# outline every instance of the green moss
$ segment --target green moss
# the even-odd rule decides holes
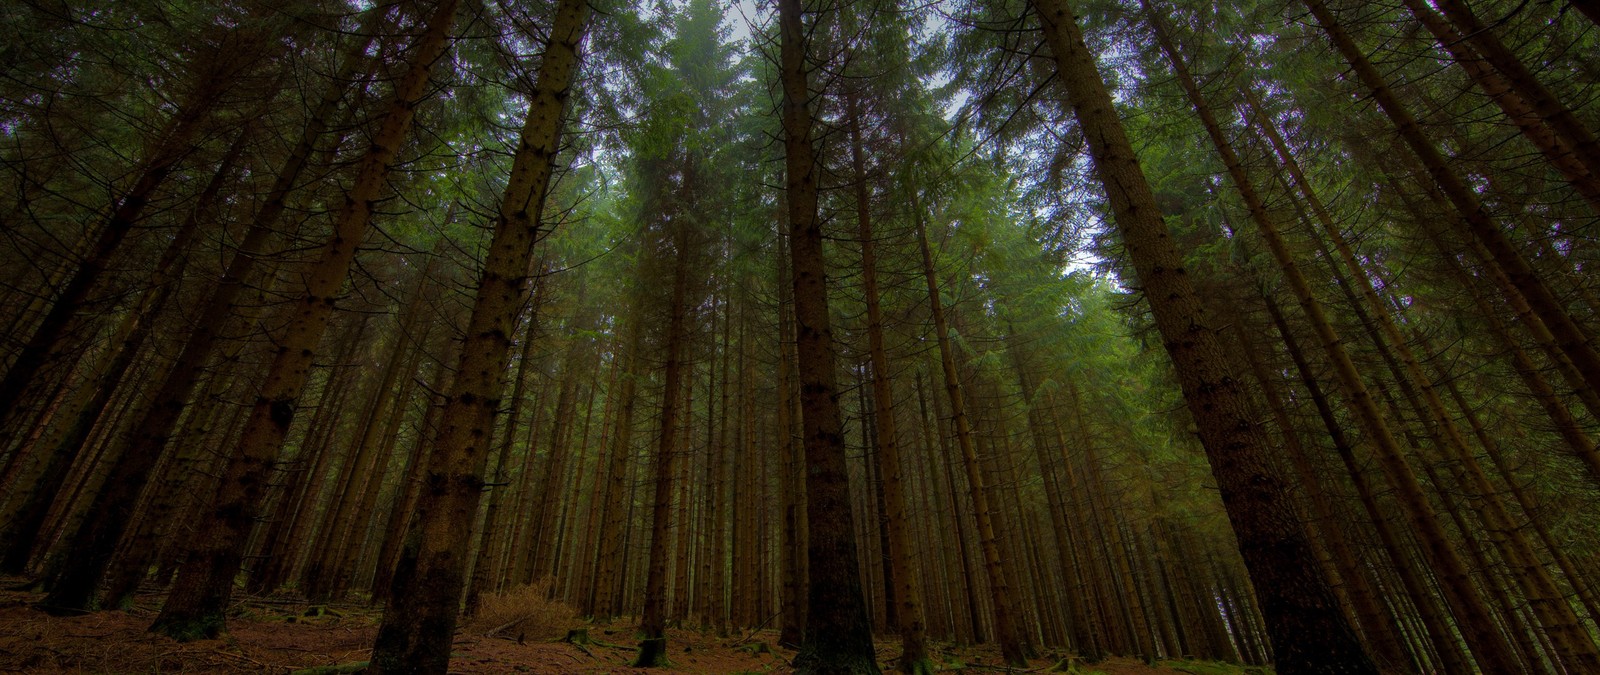
[[[151,626],[150,631],[162,634],[181,642],[186,642],[216,638],[226,632],[225,621],[221,615],[207,613],[199,616],[170,618],[158,621]]]
[[[632,665],[636,668],[648,668],[667,667],[671,665],[666,657],[666,637],[646,638],[640,642],[639,655]]]
[[[1258,667],[1246,667],[1234,664],[1211,661],[1185,660],[1170,660],[1160,662],[1160,665],[1174,670],[1192,675],[1252,675],[1269,674],[1271,670]]]

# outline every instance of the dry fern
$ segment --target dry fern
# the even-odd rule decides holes
[[[482,595],[477,611],[466,626],[468,631],[487,636],[505,636],[519,639],[557,639],[580,620],[577,611],[568,604],[551,598],[552,581],[547,578],[530,584],[513,587],[501,592]]]

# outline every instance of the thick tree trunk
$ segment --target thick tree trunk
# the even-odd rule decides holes
[[[1380,412],[1361,409],[1363,401],[1371,400],[1354,365],[1298,267],[1297,262],[1255,190],[1204,97],[1158,21],[1151,18],[1157,37],[1211,138],[1245,204],[1306,315],[1333,361],[1341,385],[1357,409],[1357,417],[1377,444],[1382,458],[1392,452],[1400,458],[1400,448],[1387,445],[1394,441]],[[1384,334],[1371,337],[1380,348],[1386,342],[1406,367],[1394,373],[1403,382],[1412,381],[1420,388],[1432,429],[1440,430],[1445,445],[1465,454],[1465,443],[1425,377],[1368,282],[1357,282],[1370,313]],[[1449,590],[1465,627],[1476,632],[1476,652],[1491,652],[1486,661],[1493,663],[1496,642],[1491,640],[1498,636],[1472,601],[1474,596],[1464,568],[1457,569],[1449,554],[1449,544],[1443,532],[1419,528],[1419,533],[1429,545]],[[1360,276],[1363,272],[1336,227],[1327,231],[1347,268]],[[1409,502],[1413,505],[1426,505],[1425,497],[1418,496]],[[1535,602],[1536,609],[1550,605]],[[1340,284],[1348,293],[1349,284]],[[1566,625],[1562,621],[1550,625]]]
[[[1284,441],[1284,446],[1317,524],[1317,530],[1326,541],[1330,558],[1346,587],[1346,592],[1360,628],[1381,664],[1388,669],[1406,669],[1410,661],[1400,641],[1401,632],[1391,616],[1380,607],[1376,593],[1363,570],[1341,523],[1332,509],[1334,503],[1313,466],[1307,451],[1300,441],[1300,435],[1285,409],[1284,398],[1278,393],[1274,375],[1267,368],[1247,333],[1236,324],[1234,328],[1253,376],[1261,386],[1264,398]]]
[[[1230,373],[1217,327],[1211,326],[1115,110],[1114,105],[1065,0],[1035,0],[1047,42],[1057,64],[1057,74],[1083,130],[1117,224],[1194,417],[1252,579],[1257,587],[1281,672],[1372,672],[1376,670],[1340,613],[1325,580],[1315,571],[1314,556],[1284,482],[1276,473],[1241,381]]]
[[[590,9],[584,0],[562,0],[555,10],[550,35],[534,85],[527,116],[480,279],[459,360],[458,374],[445,400],[440,429],[424,470],[425,488],[416,507],[415,552],[400,563],[407,570],[396,574],[370,663],[373,672],[442,673],[448,669],[451,641],[467,570],[471,529],[481,495],[493,417],[501,403],[504,375],[511,348],[510,335],[522,301],[530,259],[543,219],[543,210],[555,163]]]
[[[878,673],[860,581],[842,426],[840,418],[836,368],[827,289],[821,220],[818,216],[818,165],[815,154],[808,67],[809,33],[803,18],[803,0],[779,0],[780,68],[783,95],[782,118],[785,146],[785,194],[790,236],[799,371],[802,436],[806,468],[807,550],[809,580],[806,632],[794,665],[799,673]]]
[[[777,367],[778,407],[776,421],[782,467],[781,490],[780,584],[780,644],[798,648],[803,640],[806,622],[807,580],[805,483],[802,448],[796,441],[800,436],[800,416],[794,371],[795,361],[794,345],[793,288],[789,275],[790,265],[786,233],[781,231],[776,235],[779,242],[778,269],[778,363]]]

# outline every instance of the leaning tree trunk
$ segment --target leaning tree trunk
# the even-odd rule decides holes
[[[1354,453],[1354,448],[1323,391],[1317,374],[1300,348],[1298,342],[1276,302],[1263,291],[1262,299],[1298,375],[1313,403],[1333,446],[1353,484],[1366,514],[1372,521],[1384,549],[1392,560],[1403,589],[1416,608],[1425,632],[1447,672],[1459,672],[1468,669],[1467,660],[1454,639],[1455,632],[1449,624],[1448,619],[1433,600],[1432,591],[1422,578],[1422,574],[1401,544],[1401,536],[1377,502],[1377,490],[1368,479]]]
[[[113,346],[97,369],[91,385],[81,389],[76,398],[65,410],[70,422],[42,437],[36,448],[42,453],[41,466],[30,478],[25,495],[14,508],[7,508],[5,529],[0,532],[0,573],[22,574],[50,507],[58,494],[75,459],[79,456],[92,432],[153,331],[153,324],[176,288],[185,268],[190,246],[203,223],[214,217],[214,207],[224,184],[233,174],[233,167],[250,134],[241,133],[202,192],[189,216],[173,235],[151,274],[148,287],[133,305],[113,334]]]
[[[1231,373],[1218,328],[1208,318],[1116,112],[1110,96],[1065,0],[1032,0],[1042,20],[1046,41],[1058,65],[1057,72],[1082,129],[1122,237],[1194,418],[1263,611],[1281,672],[1376,672],[1373,665],[1341,613],[1325,580],[1317,573],[1314,554],[1283,479],[1277,473],[1242,381]]]
[[[1585,166],[1566,140],[1545,124],[1524,98],[1515,91],[1509,82],[1468,45],[1467,40],[1423,0],[1402,0],[1409,10],[1467,74],[1495,103],[1524,136],[1566,180],[1596,213],[1600,213],[1600,176],[1594,173],[1600,166],[1593,169]]]
[[[547,44],[530,99],[529,109],[480,279],[461,352],[457,376],[445,400],[440,430],[426,464],[424,483],[430,487],[421,494],[406,550],[396,573],[370,662],[373,673],[444,673],[448,669],[450,647],[465,579],[472,524],[481,498],[494,414],[499,408],[515,322],[527,284],[525,279],[535,242],[539,239],[543,210],[560,143],[571,87],[579,62],[579,49],[590,14],[586,0],[562,0],[556,9]]]
[[[254,271],[261,252],[274,237],[276,223],[286,207],[287,197],[300,182],[301,174],[346,90],[354,67],[353,55],[306,123],[300,139],[281,168],[265,202],[255,216],[220,279],[216,283],[182,349],[134,425],[112,438],[114,462],[90,509],[97,517],[83,524],[67,538],[74,555],[55,575],[51,592],[40,605],[74,613],[94,606],[94,592],[133,514],[132,508],[155,468],[220,337],[219,332],[233,313],[235,301]],[[362,40],[361,49],[351,54],[363,53],[368,43]]]
[[[485,535],[465,591],[465,612],[470,615],[479,607],[481,595],[486,588],[497,590],[504,575],[499,561],[502,551],[500,538],[493,535],[501,518],[501,505],[507,493],[506,474],[508,461],[514,450],[518,437],[530,366],[535,356],[533,347],[540,328],[540,315],[546,282],[541,278],[535,278],[526,326],[523,331],[517,365],[512,382],[512,394],[507,413],[507,420],[499,443],[494,474],[497,489],[490,494],[484,520]]]
[[[75,273],[67,281],[0,381],[0,432],[8,428],[10,421],[18,418],[24,394],[44,367],[60,359],[55,350],[70,324],[86,310],[90,294],[124,241],[142,216],[147,205],[181,160],[191,153],[205,121],[210,119],[220,99],[234,84],[243,70],[255,64],[250,52],[259,50],[242,49],[231,39],[218,46],[215,53],[197,55],[189,65],[195,69],[196,81],[191,91],[144,150],[142,159],[134,169],[137,176],[126,192],[117,198]],[[231,34],[230,38],[251,40],[243,28]],[[0,448],[10,445],[9,439],[0,439]]]
[[[348,275],[391,166],[408,135],[417,105],[425,98],[433,64],[444,55],[459,0],[443,0],[435,6],[413,48],[407,70],[396,85],[383,122],[359,166],[356,178],[335,221],[334,232],[305,271],[305,289],[293,307],[261,386],[200,531],[166,601],[151,629],[179,639],[211,638],[224,631],[224,616],[254,521],[253,517],[266,492],[270,470],[287,434],[309,375],[317,348],[333,314],[336,299]]]
[[[782,122],[785,145],[785,197],[790,233],[803,450],[805,459],[808,533],[807,550],[809,583],[805,634],[794,662],[798,673],[878,673],[860,580],[842,425],[840,417],[835,357],[828,303],[822,225],[818,215],[818,164],[815,154],[808,74],[809,33],[803,21],[803,0],[778,0],[781,52]]]
[[[1518,316],[1537,337],[1547,331],[1557,346],[1572,362],[1589,388],[1600,388],[1600,355],[1585,328],[1575,321],[1565,306],[1533,269],[1504,231],[1493,220],[1474,189],[1453,168],[1441,151],[1424,133],[1415,118],[1388,86],[1386,80],[1321,0],[1303,0],[1305,4],[1378,105],[1437,186],[1460,216],[1467,232],[1488,254],[1487,264],[1504,274],[1509,283],[1533,311]]]
[[[1550,128],[1556,132],[1593,177],[1600,177],[1600,143],[1590,128],[1541,83],[1535,74],[1511,51],[1499,39],[1492,28],[1484,24],[1464,0],[1440,0],[1437,5],[1476,51],[1502,75],[1510,86]],[[1592,17],[1597,10],[1595,0],[1576,0],[1574,4]]]
[[[1439,568],[1442,584],[1474,646],[1474,651],[1487,664],[1497,664],[1505,654],[1505,642],[1494,628],[1484,604],[1471,585],[1468,570],[1431,511],[1425,496],[1411,478],[1401,448],[1359,374],[1340,337],[1336,333],[1275,222],[1271,218],[1203,94],[1157,18],[1146,8],[1158,43],[1160,44],[1247,208],[1249,214],[1334,365],[1334,371],[1356,418],[1377,450],[1379,458],[1393,480],[1422,541],[1427,544],[1431,562]],[[1362,284],[1370,302],[1376,303],[1368,284]],[[1346,261],[1354,264],[1348,249],[1344,249]]]

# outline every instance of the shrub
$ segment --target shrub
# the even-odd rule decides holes
[[[542,579],[531,584],[515,586],[499,593],[487,593],[481,596],[479,607],[466,626],[468,631],[488,636],[506,636],[518,639],[555,639],[565,634],[567,629],[579,622],[578,611],[565,603],[551,598],[551,579]]]

